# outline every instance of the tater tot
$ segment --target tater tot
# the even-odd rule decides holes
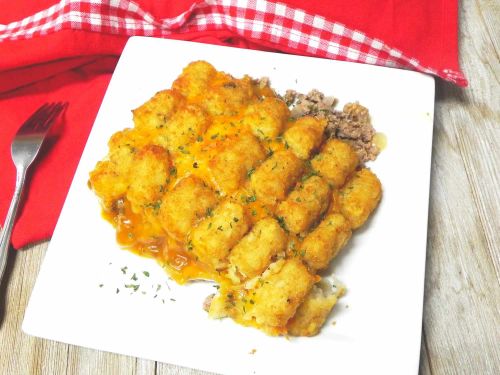
[[[342,187],[348,176],[353,173],[359,163],[358,157],[354,149],[348,144],[337,139],[329,139],[322,148],[320,153],[313,158],[311,162],[312,167],[331,184],[336,188]]]
[[[325,322],[331,311],[337,302],[338,298],[342,296],[344,292],[344,287],[335,290],[325,281],[323,280],[314,285],[302,304],[298,308],[295,314],[290,320],[287,325],[288,334],[295,336],[313,336],[317,334]]]
[[[130,169],[129,178],[129,186],[127,194],[127,198],[131,203],[133,212],[139,212],[144,208],[148,207],[158,209],[161,203],[160,200],[163,194],[162,186],[164,186],[169,172],[170,165],[170,159],[168,153],[164,148],[154,145],[148,145],[136,152]]]
[[[290,193],[286,200],[280,203],[277,209],[276,214],[284,223],[287,229],[293,233],[300,233],[306,231],[325,211],[328,207],[330,196],[330,189],[327,182],[318,176],[312,176],[302,183],[298,184],[296,188]]]
[[[148,101],[136,109],[132,111],[133,115],[133,120],[136,128],[142,131],[154,132],[166,125],[167,120],[175,111],[178,106],[183,102],[183,98],[179,94],[172,90],[164,90],[157,93]]]
[[[193,176],[189,176],[179,181],[173,190],[165,194],[158,215],[164,229],[170,234],[183,241],[198,220],[206,216],[217,203],[217,195],[199,179]]]
[[[256,166],[259,162],[265,158],[266,154],[259,141],[251,133],[242,133],[239,135],[228,137],[223,141],[219,153],[210,161],[209,165],[213,176],[218,186],[222,192],[229,194],[237,190],[245,182],[249,170]]]
[[[197,137],[204,133],[208,125],[208,120],[206,114],[199,106],[193,105],[187,105],[180,108],[166,123],[162,132],[157,137],[160,141],[158,143],[165,147],[171,152],[181,152],[184,146],[195,141]]]
[[[128,187],[128,175],[120,174],[116,164],[108,160],[104,160],[97,163],[96,167],[94,169],[90,174],[89,181],[89,185],[94,191],[98,197],[102,200],[102,204],[108,209],[109,209],[113,201],[120,198],[125,195]]]
[[[237,272],[245,278],[250,278],[261,274],[269,265],[273,256],[284,250],[287,238],[285,233],[276,220],[272,218],[266,218],[257,222],[252,229],[232,250],[229,258],[231,265],[236,267]]]
[[[381,199],[382,192],[381,183],[375,174],[368,169],[364,168],[357,172],[346,184],[340,191],[340,200],[341,212],[350,222],[354,230],[364,224]]]
[[[309,234],[305,238],[300,247],[300,253],[304,262],[309,266],[311,270],[320,270],[328,267],[330,262],[347,242],[351,236],[351,227],[349,222],[340,214],[332,214],[325,217],[317,227]]]
[[[283,101],[277,98],[267,97],[261,101],[257,101],[248,105],[243,118],[243,123],[249,126],[255,136],[256,136],[262,140],[275,138],[281,133],[287,120],[288,120],[290,113],[289,109]]]
[[[202,104],[207,112],[215,116],[226,115],[230,116],[234,115],[247,105],[254,93],[254,86],[251,79],[247,76],[240,79],[236,79],[229,75],[221,72],[218,72],[215,78],[211,80],[209,90],[204,95]]]
[[[239,242],[247,232],[251,223],[245,214],[244,209],[241,205],[227,201],[225,201],[215,208],[212,214],[201,221],[198,225],[192,232],[190,237],[193,254],[202,262],[217,270],[227,265],[227,258],[231,248]]]
[[[310,158],[312,152],[319,147],[322,141],[324,132],[326,125],[326,120],[308,116],[300,118],[294,122],[292,126],[285,131],[284,136],[286,143],[299,158],[305,160]]]
[[[146,143],[140,133],[135,129],[126,129],[113,134],[108,142],[109,149],[108,160],[99,161],[95,168],[90,174],[89,185],[101,199],[105,207],[109,207],[113,200],[119,199],[126,195],[129,184],[129,172],[134,163],[134,159],[138,150]]]
[[[216,69],[210,64],[204,61],[196,61],[189,64],[184,68],[182,73],[174,82],[172,86],[173,89],[179,92],[189,100],[195,100],[202,95],[204,95],[208,90],[209,82],[217,73]]]
[[[254,302],[253,307],[246,314],[246,319],[254,319],[257,324],[263,326],[280,327],[285,326],[288,321],[295,313],[298,307],[303,301],[318,277],[310,274],[306,267],[297,259],[288,259],[286,260],[280,260],[272,264],[259,280],[257,284],[252,298]]]
[[[301,175],[304,168],[304,163],[296,157],[294,153],[289,150],[281,151],[275,153],[263,163],[256,170],[251,176],[250,181],[251,187],[260,201],[266,204],[274,204],[278,201],[283,200],[291,187],[294,185]]]
[[[127,174],[137,151],[148,144],[141,132],[134,129],[127,129],[114,133],[111,137],[108,143],[109,149],[108,158],[117,165],[115,166],[120,170],[119,173]]]

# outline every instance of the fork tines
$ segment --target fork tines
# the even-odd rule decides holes
[[[19,130],[20,133],[27,131],[34,132],[32,131],[40,132],[44,132],[48,130],[54,121],[57,116],[67,107],[68,103],[66,102],[57,102],[55,103],[46,103],[39,108],[23,125]]]

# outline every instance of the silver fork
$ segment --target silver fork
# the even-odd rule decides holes
[[[17,170],[15,191],[6,217],[3,230],[0,236],[0,282],[1,282],[6,266],[11,235],[18,207],[28,168],[35,159],[50,128],[67,104],[59,102],[42,105],[17,131],[11,146],[11,156]]]

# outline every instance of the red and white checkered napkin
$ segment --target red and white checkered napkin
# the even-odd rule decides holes
[[[303,10],[289,4],[260,0],[247,1],[239,0],[211,0],[186,2],[186,9],[173,17],[160,18],[145,10],[139,3],[126,0],[101,1],[97,0],[63,0],[56,4],[21,20],[0,26],[0,41],[33,38],[67,29],[78,30],[123,36],[140,35],[144,36],[171,37],[190,39],[205,33],[225,32],[244,40],[253,42],[254,46],[266,47],[292,53],[392,67],[410,69],[434,75],[462,86],[466,85],[466,80],[462,73],[453,67],[432,66],[432,61],[424,63],[417,57],[409,55],[381,40],[322,15],[324,13],[332,13],[328,9],[335,6],[336,1],[316,5],[317,13]],[[435,3],[455,3],[456,8],[456,0],[442,0]],[[450,33],[454,33],[456,40],[456,19],[454,31],[452,22]],[[354,12],[364,10],[352,7]],[[429,19],[435,18],[435,14],[429,14]],[[360,30],[363,25],[356,25]],[[408,28],[409,33],[415,32]],[[387,22],[392,22],[388,16]]]

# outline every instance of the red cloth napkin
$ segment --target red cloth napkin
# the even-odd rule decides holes
[[[120,0],[71,0],[11,1],[0,0],[0,117],[2,121],[0,128],[0,221],[4,219],[14,188],[15,170],[10,158],[10,143],[18,127],[41,104],[48,101],[68,100],[69,106],[63,118],[54,130],[54,137],[32,168],[29,183],[13,234],[12,243],[15,249],[51,236],[79,159],[116,62],[129,36],[138,35],[172,38],[258,49],[263,49],[416,70],[437,76],[461,86],[468,84],[458,66],[457,27],[457,0],[333,0],[328,2],[288,0],[277,3],[265,0],[174,0],[159,2],[151,0],[136,1]]]

